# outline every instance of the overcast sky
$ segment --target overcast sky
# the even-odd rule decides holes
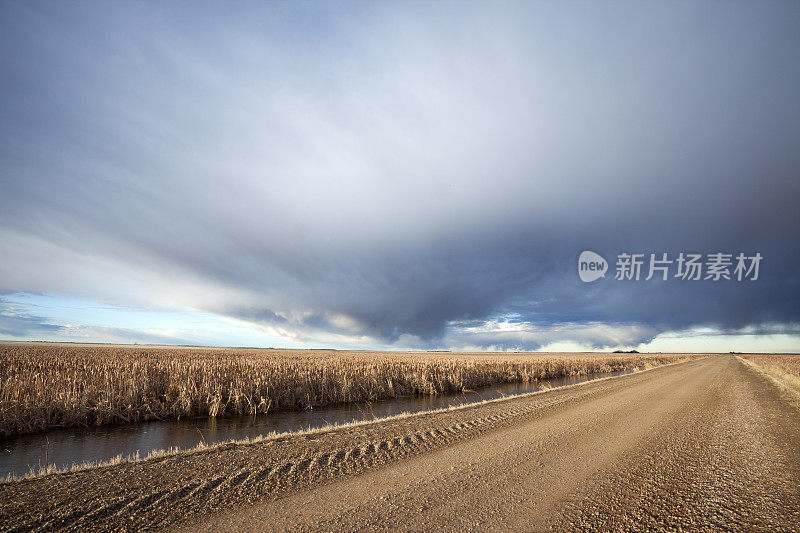
[[[0,338],[305,347],[510,350],[639,348],[653,350],[800,351],[800,2],[455,2],[336,3],[18,2],[0,2]],[[762,255],[758,280],[681,280],[671,270],[667,279],[615,280],[615,262],[621,253],[666,254],[673,260],[681,253]],[[578,277],[577,260],[582,250],[596,251],[609,262],[607,277],[586,284]]]

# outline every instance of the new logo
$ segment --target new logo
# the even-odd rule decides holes
[[[578,273],[581,281],[588,283],[604,277],[608,269],[608,263],[603,257],[596,253],[588,250],[581,253],[578,260]]]

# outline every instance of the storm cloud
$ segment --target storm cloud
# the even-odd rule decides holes
[[[790,331],[800,322],[800,149],[800,5],[789,3],[512,3],[284,4],[199,7],[191,3],[63,4],[6,3],[0,24],[0,293],[66,294],[148,309],[197,309],[263,327],[283,337],[307,342],[356,340],[387,346],[532,348],[567,340],[595,347],[639,344],[662,333],[703,327],[722,332],[771,326]],[[578,254],[587,248],[601,253],[612,265],[618,253],[761,253],[764,257],[758,281],[615,281],[612,277],[584,285],[575,273]]]

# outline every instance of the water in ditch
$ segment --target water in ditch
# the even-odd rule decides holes
[[[63,467],[88,461],[105,461],[120,455],[126,457],[137,452],[143,457],[154,450],[176,447],[182,449],[192,448],[203,441],[210,444],[236,439],[250,438],[275,432],[289,432],[321,427],[330,424],[367,420],[409,412],[413,413],[531,392],[548,386],[554,388],[626,373],[614,372],[557,378],[531,383],[516,383],[498,384],[469,393],[442,394],[435,396],[413,396],[396,398],[377,402],[361,402],[329,406],[307,411],[276,411],[267,415],[212,418],[195,418],[89,428],[73,428],[52,430],[46,433],[16,436],[0,440],[0,478],[9,474],[23,475],[47,463]]]

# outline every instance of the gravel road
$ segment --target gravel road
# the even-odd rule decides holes
[[[3,529],[117,529],[184,528],[188,530],[502,530],[515,531],[566,530],[698,530],[799,531],[800,525],[800,414],[795,397],[734,356],[717,356],[498,402],[247,445],[237,445],[137,463],[0,485],[0,523]]]

